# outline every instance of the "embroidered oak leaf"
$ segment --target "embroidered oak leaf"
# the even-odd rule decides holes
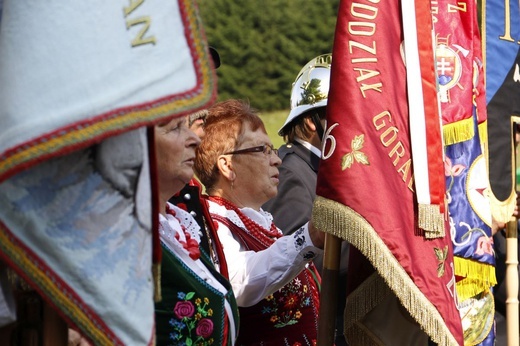
[[[352,139],[351,143],[352,151],[343,156],[342,160],[341,165],[342,170],[349,168],[356,162],[366,165],[369,165],[368,157],[360,150],[363,148],[364,140],[364,135],[363,134],[356,136]]]
[[[448,247],[447,245],[443,248],[445,249],[436,248],[434,247],[435,256],[439,262],[437,266],[437,273],[438,277],[442,277],[444,275],[445,271],[445,262],[447,258],[448,251]]]

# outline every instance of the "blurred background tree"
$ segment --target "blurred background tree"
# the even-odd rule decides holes
[[[290,109],[290,90],[297,73],[310,60],[317,55],[331,53],[339,0],[258,0],[254,1],[236,0],[199,0],[198,4],[209,44],[217,49],[221,57],[222,64],[217,71],[219,100],[233,98],[248,99],[252,106],[263,112]]]

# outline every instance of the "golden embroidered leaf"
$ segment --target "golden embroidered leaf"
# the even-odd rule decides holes
[[[442,263],[439,263],[437,269],[437,273],[438,277],[442,277],[444,275],[445,271],[445,266],[444,262],[440,262]]]
[[[352,150],[354,151],[358,151],[363,148],[364,140],[364,136],[362,133],[361,135],[355,136],[353,140],[351,142]]]
[[[434,247],[434,250],[437,260],[441,261],[445,261],[447,258],[448,246],[444,246],[446,247],[443,249],[438,248]]]
[[[354,157],[352,153],[349,153],[344,156],[343,155],[341,166],[342,170],[344,170],[351,167],[354,161]]]
[[[438,277],[442,277],[444,275],[445,271],[445,262],[447,258],[448,252],[448,247],[447,245],[442,249],[434,247],[435,256],[439,262],[437,268],[437,273]]]
[[[360,151],[357,151],[353,152],[354,157],[356,161],[360,163],[365,165],[369,165],[368,157],[362,152]]]

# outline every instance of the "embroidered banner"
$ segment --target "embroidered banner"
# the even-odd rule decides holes
[[[409,114],[408,98],[413,102],[424,101],[411,99],[406,90],[406,74],[409,61],[422,60],[406,54],[406,67],[404,52],[425,58],[430,55],[432,67],[428,76],[423,69],[420,77],[434,81],[433,58],[432,23],[429,2],[395,1],[379,2],[343,0],[340,5],[334,42],[327,120],[327,127],[318,177],[317,195],[312,216],[318,228],[347,240],[353,247],[349,263],[349,281],[347,305],[345,309],[345,334],[349,343],[356,345],[387,344],[392,339],[397,344],[426,344],[428,338],[441,345],[463,345],[462,328],[456,303],[452,248],[449,236],[426,239],[424,230],[418,227],[418,207],[414,191],[409,118],[418,114]],[[416,42],[404,42],[403,26],[399,19],[412,20],[417,32]],[[403,45],[418,45],[418,51],[404,50]],[[411,19],[409,13],[401,14],[401,7],[415,14]],[[434,92],[432,100],[425,99],[424,103],[438,101]],[[442,168],[442,154],[438,159]],[[432,95],[424,90],[421,95]],[[428,88],[436,88],[433,82]],[[400,316],[398,322],[393,316]]]
[[[4,0],[1,7],[0,40],[0,192],[0,258],[37,291],[71,326],[75,327],[95,345],[154,345],[154,312],[152,266],[152,221],[152,198],[146,127],[165,118],[193,112],[208,105],[216,96],[216,80],[195,3],[190,0],[166,1],[64,2],[58,1]]]
[[[40,2],[28,0],[16,1],[6,0],[3,9],[0,43],[0,79],[4,85],[0,91],[0,181],[43,160],[90,145],[114,134],[139,127],[161,118],[202,108],[215,96],[215,77],[208,58],[208,51],[195,10],[195,4],[190,0],[166,1],[101,1],[64,5],[59,1]]]
[[[455,274],[457,278],[457,292],[461,308],[465,339],[465,343],[475,345],[481,343],[492,344],[494,337],[493,329],[494,309],[489,307],[489,294],[482,297],[478,296],[496,284],[492,235],[491,230],[491,205],[488,197],[489,183],[487,171],[487,163],[482,144],[486,144],[486,112],[484,100],[485,92],[483,85],[483,66],[480,46],[481,42],[478,28],[476,3],[472,1],[465,2],[446,0],[433,2],[436,40],[438,80],[441,87],[441,105],[446,153],[446,179],[448,206],[450,221],[450,231],[454,252]],[[476,303],[478,307],[469,313],[466,307]],[[457,24],[457,30],[452,29]]]

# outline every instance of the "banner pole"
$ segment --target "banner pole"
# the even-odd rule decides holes
[[[518,229],[517,220],[514,216],[507,224],[506,231],[506,294],[507,292],[506,307],[507,335],[507,346],[519,346],[519,308],[518,291],[519,287],[518,264]]]
[[[334,345],[335,337],[335,331],[337,308],[338,304],[337,300],[338,294],[338,283],[340,263],[340,258],[342,239],[326,232],[324,247],[324,254],[322,276],[318,325],[318,335],[317,346],[330,346]]]

